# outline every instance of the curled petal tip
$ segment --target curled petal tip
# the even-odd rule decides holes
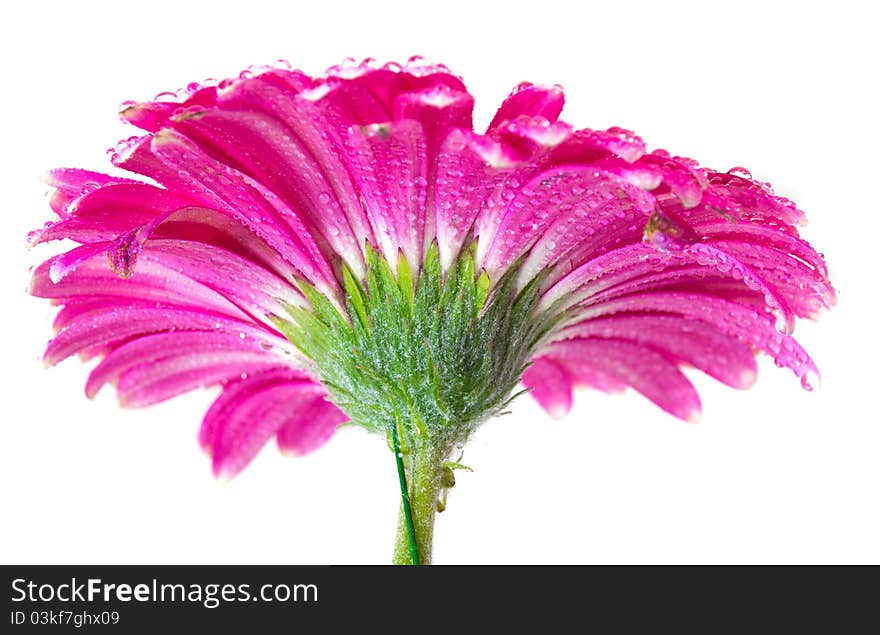
[[[142,108],[142,104],[138,102],[130,100],[128,100],[121,103],[118,107],[117,111],[119,115],[125,118],[127,113],[133,113]]]
[[[757,372],[753,369],[747,369],[742,371],[739,380],[737,387],[741,389],[746,389],[751,388],[754,384],[757,378]]]
[[[555,403],[547,407],[546,411],[551,418],[556,421],[560,421],[568,415],[570,411],[570,404]]]
[[[30,249],[41,242],[42,237],[44,233],[44,229],[39,229],[31,231],[27,234],[27,239],[26,245],[27,249]]]
[[[702,413],[700,408],[694,408],[685,414],[684,419],[687,423],[695,424],[699,423],[702,417]]]
[[[219,466],[215,466],[213,470],[213,474],[217,483],[222,484],[227,484],[231,482],[236,474],[226,468],[226,466],[221,465]]]
[[[309,453],[296,448],[279,446],[279,451],[282,456],[290,458],[301,458]]]

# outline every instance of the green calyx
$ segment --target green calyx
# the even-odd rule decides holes
[[[340,280],[345,293],[344,312],[307,283],[300,286],[312,308],[286,307],[290,316],[273,320],[280,330],[310,360],[313,372],[328,389],[332,400],[357,424],[387,436],[394,424],[404,452],[408,444],[446,449],[462,444],[477,425],[502,411],[515,395],[515,389],[538,344],[557,321],[551,314],[537,312],[541,278],[534,279],[518,292],[516,280],[517,267],[512,267],[493,285],[485,271],[475,270],[475,244],[469,245],[446,273],[442,273],[436,243],[428,249],[421,270],[415,277],[402,254],[398,259],[396,276],[385,259],[368,247],[366,281],[359,280],[343,264]]]

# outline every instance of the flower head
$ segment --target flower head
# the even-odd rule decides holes
[[[223,387],[203,421],[200,437],[219,474],[234,475],[274,436],[282,449],[300,454],[318,447],[346,419],[393,438],[405,450],[426,443],[444,455],[509,402],[521,381],[554,417],[567,413],[577,385],[609,390],[632,387],[678,418],[694,420],[701,410],[698,395],[679,367],[690,365],[735,388],[749,387],[756,375],[755,353],[765,352],[811,387],[817,375],[813,362],[791,335],[796,317],[811,317],[835,300],[822,257],[797,234],[804,214],[742,168],[720,173],[661,150],[649,152],[640,137],[624,129],[576,129],[558,120],[564,99],[560,87],[520,84],[502,104],[485,134],[472,130],[473,98],[450,70],[415,59],[406,64],[345,63],[316,78],[286,67],[253,68],[237,78],[159,96],[153,102],[125,103],[120,116],[147,133],[120,143],[110,154],[113,165],[150,180],[131,179],[74,169],[55,170],[49,177],[57,220],[31,234],[32,243],[68,238],[80,245],[45,262],[34,273],[31,292],[61,304],[45,359],[53,364],[73,354],[101,358],[86,382],[89,396],[113,382],[123,406],[147,406],[200,386]]]

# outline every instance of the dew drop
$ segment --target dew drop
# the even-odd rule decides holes
[[[801,384],[803,388],[809,391],[813,391],[818,390],[821,386],[821,379],[817,372],[812,369],[808,369],[801,377]]]
[[[744,177],[742,178],[752,179],[752,175],[749,170],[741,166],[737,166],[730,169],[727,173],[732,175],[739,176]]]
[[[773,302],[771,308],[776,312],[774,326],[776,331],[781,334],[790,336],[794,329],[794,322],[791,316],[782,311],[777,302]]]

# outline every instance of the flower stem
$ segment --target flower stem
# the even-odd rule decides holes
[[[441,488],[442,467],[446,452],[436,450],[430,443],[412,445],[410,451],[402,456],[397,451],[398,469],[401,485],[401,503],[393,561],[394,565],[431,564],[433,531],[438,498]],[[392,434],[392,442],[396,438]]]
[[[403,518],[404,530],[406,534],[410,560],[409,564],[418,566],[420,561],[414,526],[413,527],[412,513],[402,452],[401,452],[398,434],[396,425],[391,425],[391,434],[396,463],[401,494],[401,510]],[[397,558],[398,554],[395,554],[395,563],[398,563]]]

